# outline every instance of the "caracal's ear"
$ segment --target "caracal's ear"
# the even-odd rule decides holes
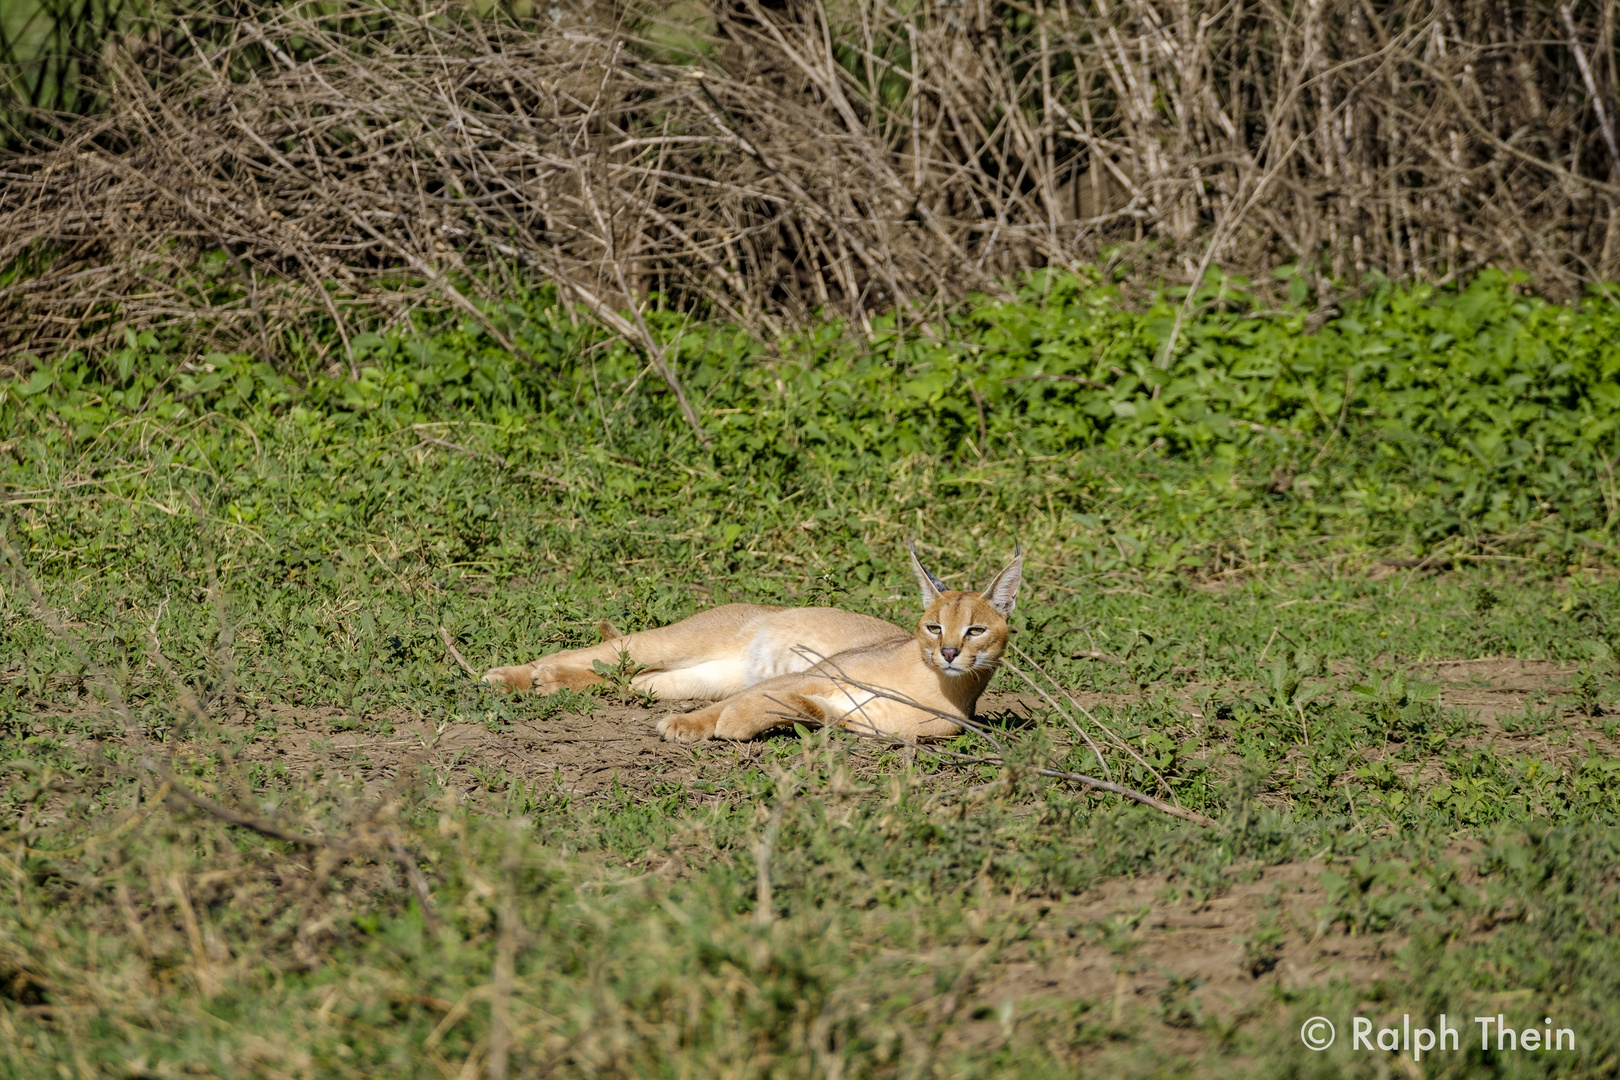
[[[910,551],[912,563],[921,591],[923,606],[925,610],[934,603],[942,592],[947,591],[947,586],[923,566],[916,552],[914,542],[907,545]]]
[[[1021,546],[1015,544],[1015,555],[1011,563],[998,574],[984,591],[982,595],[992,608],[1005,618],[1010,617],[1015,607],[1016,596],[1022,579],[1022,565]]]

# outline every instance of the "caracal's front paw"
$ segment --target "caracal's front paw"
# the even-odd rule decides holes
[[[666,716],[657,723],[657,731],[667,741],[689,743],[708,740],[714,737],[719,712],[712,707],[697,710],[689,713]]]
[[[510,691],[522,691],[530,689],[532,684],[532,667],[526,665],[492,668],[482,677],[484,682],[498,688]]]

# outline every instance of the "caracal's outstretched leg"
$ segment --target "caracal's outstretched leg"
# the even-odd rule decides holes
[[[745,741],[775,729],[789,727],[795,722],[821,724],[828,722],[828,710],[816,698],[788,689],[755,689],[688,713],[667,716],[658,722],[657,730],[666,740],[678,742],[696,742],[714,738]]]
[[[760,618],[783,609],[769,606],[737,604],[707,610],[665,627],[619,636],[609,636],[612,628],[604,626],[604,639],[599,645],[556,652],[525,665],[492,668],[483,681],[508,689],[549,693],[563,688],[580,689],[603,681],[594,666],[598,661],[611,668],[627,653],[631,664],[643,670],[633,678],[632,685],[665,698],[721,699],[738,693],[749,685],[747,649]]]
[[[797,723],[840,725],[862,735],[895,736],[907,741],[953,738],[963,730],[962,726],[942,714],[819,675],[801,674],[778,677],[761,683],[740,694],[692,712],[664,717],[657,725],[658,732],[668,741],[695,742],[711,739],[746,740]]]

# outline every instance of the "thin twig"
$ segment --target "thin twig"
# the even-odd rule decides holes
[[[957,725],[983,737],[998,749],[997,755],[974,759],[978,762],[1011,768],[1003,749],[986,728],[974,720],[952,715],[917,702],[907,696],[851,678],[836,662],[836,658],[822,657],[819,662],[836,673],[836,680],[877,698],[899,702]],[[1137,790],[1106,780],[1101,780],[1071,771],[1019,765],[1017,768],[1040,775],[1079,783],[1086,787],[1121,795],[1175,817],[1206,827],[1213,827],[1216,823],[1206,816],[1162,801]],[[840,724],[858,734],[894,740],[872,726],[849,725],[847,718]],[[948,752],[931,747],[930,751],[950,756]],[[817,656],[813,651],[800,647],[806,655]],[[817,718],[805,717],[818,724]]]
[[[464,658],[457,647],[451,634],[444,626],[438,628],[442,640],[450,655],[463,670],[475,680],[480,680],[480,675]]]
[[[1353,387],[1353,372],[1347,370],[1341,409],[1335,426],[1311,462],[1309,469],[1314,470],[1324,459],[1332,445],[1342,430],[1351,399]]]
[[[1019,677],[1047,702],[1069,725],[1083,740],[1092,751],[1105,777],[1111,780],[1111,775],[1100,749],[1085,730],[1081,728],[1053,698],[1029,676],[1014,665],[1007,663],[1004,659],[1003,666]]]
[[[1569,1],[1559,5],[1559,11],[1568,35],[1568,41],[1587,91],[1588,97],[1598,121],[1600,131],[1608,151],[1615,179],[1620,179],[1620,149],[1617,145],[1615,133],[1580,40]]]
[[[1064,696],[1066,700],[1094,726],[1103,731],[1113,743],[1133,758],[1152,775],[1166,794],[1174,801],[1174,793],[1167,781],[1137,750],[1082,705],[1031,657],[1017,646],[1010,646],[1013,650]]]
[[[268,837],[303,846],[345,851],[350,849],[352,842],[318,835],[311,835],[288,828],[268,819],[232,809],[192,790],[164,765],[151,757],[142,758],[142,765],[165,782],[175,796],[214,817]]]

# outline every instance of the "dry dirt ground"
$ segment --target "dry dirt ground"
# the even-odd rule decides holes
[[[1325,867],[1318,861],[1238,868],[1225,892],[1204,902],[1180,900],[1162,874],[1120,878],[1052,907],[1024,957],[1005,953],[976,989],[973,1010],[955,1034],[962,1042],[993,1043],[1000,1008],[1008,1001],[1035,1008],[1042,1002],[1092,1002],[1086,1021],[1111,1031],[1157,1020],[1152,1036],[1164,1052],[1193,1054],[1207,1047],[1208,1034],[1197,1029],[1201,1017],[1230,1023],[1271,1009],[1279,992],[1339,981],[1365,987],[1385,971],[1388,956],[1404,943],[1392,936],[1352,935],[1322,925],[1319,911],[1328,897],[1318,878]],[[1244,947],[1262,924],[1280,930],[1284,939],[1269,956],[1275,966],[1256,965]],[[1092,1055],[1107,1057],[1107,1044],[1098,1044]]]
[[[1028,941],[1004,950],[968,980],[952,1006],[952,1033],[945,1043],[993,1045],[1006,1024],[1007,1003],[1091,1002],[1090,1021],[1113,1027],[1158,1017],[1165,1051],[1194,1051],[1206,1041],[1189,1018],[1212,1015],[1228,1021],[1269,1008],[1279,991],[1334,980],[1368,986],[1401,943],[1388,935],[1352,937],[1321,925],[1318,910],[1326,900],[1318,861],[1236,869],[1222,894],[1201,902],[1187,899],[1157,874],[1119,879],[1061,901],[1012,900],[1043,907],[1040,931]],[[426,770],[470,800],[511,778],[586,799],[614,782],[631,792],[708,779],[763,759],[770,742],[682,746],[663,742],[654,731],[658,716],[695,707],[696,702],[660,702],[650,707],[602,702],[589,715],[563,714],[542,721],[520,720],[499,732],[479,723],[433,725],[399,712],[370,717],[359,728],[344,710],[265,704],[221,717],[224,733],[249,738],[236,755],[241,763],[283,767],[292,776],[315,770],[360,782],[377,794]],[[1541,661],[1495,658],[1431,662],[1411,668],[1411,676],[1442,685],[1442,705],[1466,708],[1477,721],[1471,740],[1560,760],[1582,753],[1588,740],[1617,755],[1620,748],[1567,703],[1569,669]],[[993,691],[981,703],[981,714],[1016,719],[1040,705],[1035,696]],[[1243,946],[1264,925],[1284,932],[1272,968],[1255,971]],[[1557,717],[1538,733],[1500,723],[1530,707]],[[1194,684],[1181,691],[1188,710],[1213,688]],[[1074,696],[1088,707],[1124,699],[1089,693]],[[669,867],[625,867],[626,874],[668,872]],[[1098,937],[1098,925],[1112,926],[1107,942]]]
[[[714,742],[695,747],[666,743],[654,731],[659,716],[698,707],[699,702],[666,701],[647,706],[601,702],[587,715],[564,713],[542,721],[522,719],[499,731],[478,723],[431,724],[402,711],[384,712],[349,730],[353,714],[338,708],[310,708],[269,703],[223,716],[222,728],[256,731],[239,760],[279,765],[295,775],[314,768],[351,774],[377,790],[417,769],[428,769],[469,798],[479,795],[488,777],[501,775],[587,797],[612,782],[634,791],[664,782],[687,782],[760,761],[770,740],[741,744]],[[1579,753],[1589,739],[1602,749],[1620,753],[1620,746],[1573,710],[1556,704],[1571,670],[1546,661],[1495,658],[1484,660],[1429,662],[1413,669],[1411,675],[1442,686],[1441,705],[1465,708],[1479,724],[1470,741],[1490,742],[1555,761]],[[980,715],[1015,720],[1044,705],[1035,695],[992,691],[981,700]],[[1538,705],[1560,712],[1558,722],[1539,732],[1502,727],[1502,720]],[[1072,696],[1087,708],[1133,700],[1124,696],[1077,692]],[[1214,687],[1193,683],[1178,694],[1189,709]]]

